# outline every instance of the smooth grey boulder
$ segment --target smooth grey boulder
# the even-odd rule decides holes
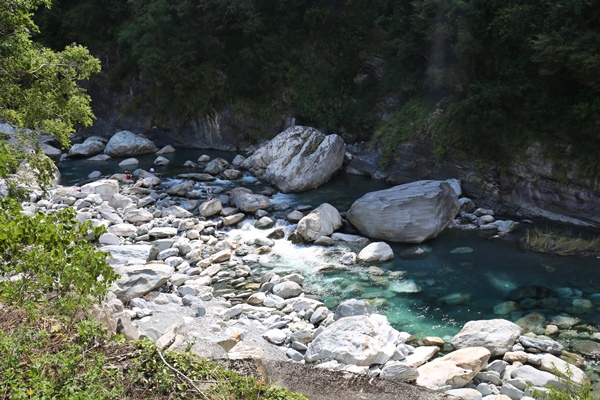
[[[394,255],[392,248],[388,244],[384,242],[375,242],[368,245],[360,251],[357,257],[359,261],[368,263],[375,262],[382,262],[387,261],[393,259]]]
[[[501,356],[511,349],[521,334],[521,329],[516,323],[501,319],[494,319],[490,320],[482,320],[470,321],[465,324],[462,329],[451,341],[454,348],[459,349],[478,346],[487,348],[491,353],[492,357]]]
[[[336,309],[334,318],[337,320],[346,317],[364,315],[368,315],[372,313],[372,306],[365,301],[356,299],[348,299],[339,304]]]
[[[344,364],[351,364],[361,366],[368,366],[372,364],[383,364],[391,358],[395,351],[400,334],[389,323],[386,317],[378,314],[373,314],[341,318],[329,325],[309,344],[305,357],[306,362],[313,362],[325,359],[332,359]]]
[[[455,191],[447,181],[440,181],[424,180],[396,186],[389,189],[368,193],[354,202],[347,214],[348,220],[363,234],[370,237],[394,242],[411,243],[419,243],[437,236],[455,217],[459,210],[458,198]]]
[[[71,157],[89,157],[94,156],[103,152],[105,148],[105,144],[98,136],[94,136],[86,139],[83,143],[79,144],[75,144],[69,149],[68,156]]]
[[[511,373],[511,377],[514,378],[522,379],[534,386],[541,387],[546,387],[550,385],[556,386],[558,388],[563,388],[564,386],[557,376],[551,373],[539,370],[529,365],[525,365],[516,369]]]
[[[118,299],[125,303],[131,299],[137,297],[141,297],[153,290],[158,288],[164,284],[170,278],[174,271],[174,269],[162,263],[146,263],[148,264],[120,265],[114,266],[115,272],[121,276],[112,284],[111,289],[114,292]]]
[[[113,157],[127,157],[157,152],[159,150],[152,141],[137,135],[129,131],[121,131],[114,134],[108,142],[103,152]]]
[[[326,135],[313,128],[301,126],[296,126],[287,129],[279,134],[266,145],[259,149],[242,163],[242,167],[251,171],[254,175],[275,185],[284,193],[299,192],[315,188],[325,183],[342,167],[346,150],[345,143],[339,135]]]
[[[328,236],[338,229],[342,226],[342,219],[337,209],[328,203],[324,203],[305,216],[298,222],[297,226],[290,236],[290,240],[293,242],[313,242],[322,236]]]
[[[271,203],[268,197],[264,195],[258,194],[254,194],[251,190],[244,188],[236,188],[230,191],[231,195],[230,200],[237,208],[244,212],[252,213],[260,209],[265,209],[270,207]]]
[[[274,294],[284,299],[286,299],[298,296],[302,291],[301,286],[297,283],[293,281],[285,281],[275,285],[272,290],[273,294]]]

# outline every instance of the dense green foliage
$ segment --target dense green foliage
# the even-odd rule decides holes
[[[43,303],[49,304],[64,313],[72,314],[90,303],[90,296],[97,299],[105,295],[108,287],[117,277],[113,269],[106,261],[107,254],[97,249],[88,239],[95,239],[106,230],[102,227],[92,228],[90,222],[78,223],[74,209],[68,208],[49,214],[38,212],[31,216],[24,213],[21,205],[11,198],[0,199],[0,284],[0,300],[9,304],[14,303],[21,307],[32,309]]]
[[[305,396],[263,383],[253,378],[241,376],[213,362],[207,361],[187,352],[159,352],[153,342],[141,340],[132,346],[108,335],[103,325],[91,319],[83,319],[73,323],[64,323],[61,316],[45,315],[36,321],[28,320],[24,313],[0,305],[0,397],[9,399],[181,399],[226,399],[303,400]]]
[[[600,172],[597,156],[600,146],[600,34],[595,24],[600,20],[600,3],[590,0],[491,1],[487,0],[339,0],[326,2],[243,0],[132,0],[128,2],[93,0],[57,0],[53,9],[38,16],[40,23],[50,35],[45,37],[46,43],[62,46],[76,39],[104,56],[114,84],[133,86],[141,79],[145,89],[137,92],[140,105],[154,108],[155,115],[181,113],[187,116],[207,115],[232,103],[243,102],[245,111],[272,109],[294,111],[299,122],[351,135],[353,139],[370,139],[376,130],[387,148],[400,141],[416,126],[420,136],[434,139],[438,154],[457,149],[487,160],[507,160],[532,140],[541,141],[571,169],[575,160],[582,171],[594,177]],[[99,15],[110,16],[102,25]],[[435,117],[423,117],[435,112]]]
[[[49,0],[5,0],[0,3],[0,122],[6,122],[18,129],[10,135],[0,135],[0,178],[4,178],[17,171],[22,161],[27,162],[40,178],[40,183],[47,185],[52,178],[54,170],[52,164],[44,157],[39,145],[39,137],[42,133],[52,135],[65,149],[70,143],[70,134],[74,132],[77,124],[90,125],[93,117],[90,106],[90,97],[76,84],[100,70],[99,61],[91,56],[86,48],[71,43],[61,51],[55,51],[32,41],[32,35],[39,31],[33,21],[31,13],[40,5],[49,5]],[[11,189],[17,185],[9,180],[9,185]]]

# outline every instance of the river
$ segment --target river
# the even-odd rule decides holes
[[[404,254],[416,246],[390,243],[396,255],[392,261],[374,266],[357,266],[333,274],[316,274],[316,269],[326,263],[338,261],[344,252],[361,250],[346,243],[340,243],[328,248],[306,245],[294,245],[286,240],[278,240],[273,252],[279,256],[260,268],[273,269],[282,273],[297,271],[306,277],[305,290],[323,301],[332,309],[343,299],[358,297],[370,300],[378,312],[385,314],[396,329],[408,332],[419,338],[426,336],[439,336],[448,341],[469,320],[500,318],[516,321],[523,316],[534,312],[544,314],[548,323],[560,315],[568,315],[578,318],[588,334],[600,328],[600,294],[597,287],[600,282],[600,261],[594,257],[569,257],[541,254],[522,249],[519,243],[527,229],[552,225],[550,221],[535,221],[535,223],[522,223],[516,231],[503,238],[494,237],[488,232],[447,229],[437,238],[419,245],[426,253],[417,259]],[[315,207],[325,202],[330,203],[342,212],[348,210],[352,202],[368,192],[386,188],[391,185],[368,178],[341,173],[320,188],[297,194],[275,194],[272,198],[273,203],[287,203],[292,208],[303,205]],[[91,171],[100,170],[104,176],[123,171],[118,165],[118,160],[95,162],[84,160],[67,160],[59,163],[62,185],[83,184]],[[181,167],[186,160],[196,161],[201,154],[232,160],[235,154],[231,153],[201,150],[180,150],[166,156],[172,163],[165,167],[154,167],[165,185],[174,184],[177,173],[192,172],[189,168]],[[506,313],[498,313],[512,292],[519,287],[534,285],[554,290],[557,294],[554,301],[537,301],[521,302],[521,306]],[[241,224],[228,234],[249,240],[265,233],[254,229],[251,220]],[[211,184],[229,188],[238,185],[261,188],[259,181],[247,175],[241,182],[217,181]],[[155,156],[139,156],[139,167],[149,171]],[[599,233],[587,231],[593,236]]]

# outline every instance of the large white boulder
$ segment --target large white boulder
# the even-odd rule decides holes
[[[470,321],[465,324],[462,329],[451,341],[454,348],[460,349],[479,346],[487,348],[493,357],[500,356],[509,351],[518,339],[521,333],[521,328],[513,322],[501,319],[494,319],[490,320],[480,320]]]
[[[392,248],[388,244],[384,242],[375,242],[368,245],[360,251],[357,257],[359,261],[368,263],[375,262],[384,262],[393,259],[394,255]]]
[[[417,368],[419,375],[416,382],[419,385],[435,390],[449,386],[453,388],[461,388],[467,385],[480,370],[485,366],[491,355],[490,351],[483,347],[471,347],[452,352],[443,357],[435,359]]]
[[[291,235],[292,241],[297,242],[313,242],[321,236],[328,236],[338,229],[342,226],[342,219],[337,209],[328,203],[324,203],[302,218],[298,223],[294,231]]]
[[[458,198],[456,192],[447,181],[440,181],[424,180],[396,186],[389,189],[368,193],[354,202],[347,214],[348,220],[363,234],[370,237],[394,242],[411,243],[419,243],[437,236],[457,214],[459,210]]]
[[[137,135],[129,131],[121,131],[114,134],[109,141],[104,149],[104,153],[109,155],[112,157],[128,157],[156,152],[158,149],[152,141]]]
[[[343,139],[338,135],[326,135],[313,128],[301,126],[295,126],[280,133],[266,145],[259,149],[242,163],[242,167],[249,169],[255,175],[275,185],[284,193],[299,192],[315,188],[327,182],[342,166],[346,149]]]
[[[93,182],[86,184],[81,187],[81,193],[94,194],[98,194],[101,196],[102,200],[107,201],[111,199],[111,197],[119,192],[119,185],[117,180],[110,179],[106,179]]]
[[[396,349],[396,345],[400,335],[389,323],[386,317],[378,314],[351,316],[339,319],[328,326],[309,344],[305,357],[306,361],[313,362],[325,359],[335,360],[343,364],[352,364],[360,366],[368,366],[372,364],[383,364],[391,358]]]

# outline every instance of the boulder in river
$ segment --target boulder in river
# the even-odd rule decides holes
[[[313,128],[301,126],[295,126],[282,132],[244,161],[242,167],[249,169],[256,176],[278,187],[283,193],[300,192],[318,187],[328,181],[342,166],[346,149],[343,139],[338,134],[326,135]]]
[[[104,149],[104,153],[109,155],[112,157],[129,157],[137,155],[153,153],[159,150],[152,141],[137,135],[129,131],[121,131],[114,134],[109,141]]]
[[[370,237],[394,242],[411,243],[419,243],[437,236],[450,222],[457,214],[459,210],[458,196],[452,186],[446,181],[440,181],[424,180],[396,186],[389,189],[368,193],[354,202],[347,214],[348,220],[363,234]]]
[[[289,237],[293,242],[313,242],[320,237],[330,235],[342,226],[342,219],[337,209],[328,203],[323,203],[318,207],[307,215],[302,218],[298,223],[296,228]]]

